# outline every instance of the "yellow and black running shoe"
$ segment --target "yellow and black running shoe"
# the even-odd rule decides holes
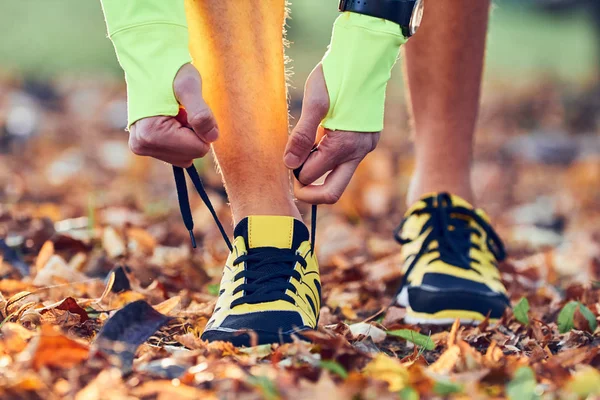
[[[402,223],[395,232],[396,238],[402,246],[402,253],[404,276],[402,284],[396,297],[396,302],[407,309],[405,321],[411,324],[452,324],[457,317],[464,323],[480,323],[488,314],[491,320],[499,319],[509,304],[505,287],[501,281],[497,263],[505,258],[505,250],[502,242],[490,225],[489,218],[482,210],[473,208],[468,202],[457,196],[443,193],[424,197],[408,210]]]
[[[249,346],[253,344],[262,344],[291,342],[295,336],[300,338],[303,331],[315,329],[317,325],[321,302],[321,289],[318,264],[310,241],[307,227],[301,222],[291,217],[273,216],[251,216],[239,222],[234,232],[233,249],[226,263],[220,286],[219,297],[212,315],[201,338],[210,341],[226,341],[238,346]],[[255,336],[258,342],[252,341]]]
[[[275,343],[291,342],[296,337],[303,339],[302,333],[316,328],[321,305],[321,290],[319,270],[314,250],[317,209],[313,206],[310,239],[308,230],[304,223],[291,217],[279,216],[251,216],[241,221],[234,230],[234,243],[230,241],[207,194],[196,168],[192,165],[186,169],[173,167],[181,215],[190,235],[192,246],[196,248],[196,241],[193,233],[194,225],[189,202],[185,173],[187,172],[196,190],[207,207],[231,252],[226,262],[220,286],[219,297],[212,316],[205,328],[202,339],[210,341],[226,341],[238,346],[245,346]]]

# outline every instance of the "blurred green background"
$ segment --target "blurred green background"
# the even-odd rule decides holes
[[[105,29],[99,0],[1,0],[0,8],[0,70],[39,77],[47,77],[65,73],[100,74],[117,77],[122,75],[116,62],[110,42],[105,36]],[[595,78],[598,46],[592,19],[586,10],[574,8],[574,12],[562,13],[542,12],[528,1],[497,0],[493,8],[487,55],[487,79],[517,83],[544,76],[561,81],[583,83]],[[337,13],[336,0],[296,0],[292,2],[292,18],[289,22],[289,38],[293,43],[289,53],[294,61],[293,67],[296,73],[295,86],[299,86],[322,55],[327,45],[333,20]],[[557,1],[553,0],[529,0],[534,1]],[[395,80],[400,81],[397,73]]]

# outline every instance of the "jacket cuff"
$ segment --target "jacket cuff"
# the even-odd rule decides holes
[[[113,43],[120,64],[124,71],[127,84],[128,106],[128,126],[143,118],[161,115],[174,116],[179,113],[179,105],[173,90],[173,82],[178,71],[184,64],[192,62],[188,48],[189,37],[184,8],[183,0],[102,0],[109,36]]]
[[[349,12],[344,12],[335,22],[330,46],[322,61],[323,69],[330,100],[329,112],[321,125],[330,130],[342,130],[360,132],[380,132],[383,128],[386,90],[392,69],[398,59],[401,46],[406,42],[399,25],[393,22],[377,18]]]

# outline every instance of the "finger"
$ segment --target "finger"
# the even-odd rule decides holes
[[[131,149],[135,154],[142,155],[146,155],[161,159],[173,159],[188,160],[203,157],[209,150],[209,145],[198,137],[192,130],[182,126],[175,119],[171,118],[160,117],[140,121],[139,125],[132,131],[130,139],[130,145]]]
[[[184,107],[187,118],[187,124],[200,138],[209,143],[216,141],[218,137],[218,130],[216,120],[212,112],[202,97],[202,84],[200,75],[192,65],[188,64],[181,68],[175,79],[174,86],[175,95],[180,104]]]
[[[135,154],[144,157],[150,157],[166,162],[166,163],[185,168],[189,167],[193,162],[193,160],[166,154],[158,149],[151,148],[147,148],[143,150],[139,150],[136,146],[133,141],[130,141],[130,147]]]
[[[168,157],[184,159],[194,159],[203,157],[210,151],[210,145],[199,138],[191,129],[181,126],[175,127],[166,132],[158,138],[158,143],[155,147],[156,150]]]
[[[310,185],[328,172],[332,170],[337,166],[350,161],[354,156],[354,152],[345,145],[344,142],[339,140],[339,136],[334,138],[334,137],[326,135],[322,139],[316,152],[311,153],[306,161],[303,165],[299,175],[299,181],[304,185]],[[335,132],[339,134],[340,132]]]
[[[306,85],[301,116],[296,126],[289,137],[284,156],[284,163],[290,169],[295,169],[301,166],[307,159],[316,141],[316,137],[319,126],[327,114],[329,107],[329,98],[321,66],[319,65],[313,72],[309,78]]]
[[[296,197],[300,200],[310,204],[333,204],[338,201],[348,185],[359,163],[353,161],[341,165],[335,168],[327,177],[323,185],[313,185],[301,187],[296,189]]]
[[[146,156],[151,157],[164,162],[178,167],[187,168],[193,164],[193,160],[167,156],[161,153],[157,152],[150,152],[154,154],[149,154]]]

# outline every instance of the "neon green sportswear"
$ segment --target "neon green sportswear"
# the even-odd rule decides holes
[[[335,22],[330,46],[322,61],[323,69],[330,99],[330,110],[322,124],[326,129],[362,132],[378,132],[383,129],[384,115],[385,93],[392,69],[398,59],[400,48],[406,41],[398,24],[382,19],[345,11]]]
[[[108,29],[108,35],[113,43],[121,66],[125,72],[128,98],[128,127],[140,119],[157,115],[174,116],[179,113],[179,105],[173,90],[173,81],[180,68],[191,61],[188,47],[189,39],[183,0],[101,0]]]
[[[173,91],[173,81],[180,68],[191,61],[188,47],[189,39],[183,0],[101,0],[108,29],[108,34],[114,45],[120,64],[124,70],[127,83],[128,103],[128,126],[143,118],[160,115],[175,116],[179,111],[179,104]],[[398,24],[382,19],[345,11],[335,22],[330,47],[322,62],[326,82],[330,98],[330,111],[321,124],[327,129],[366,132],[377,132],[383,129],[385,93],[392,69],[398,57],[400,47],[406,41]]]

